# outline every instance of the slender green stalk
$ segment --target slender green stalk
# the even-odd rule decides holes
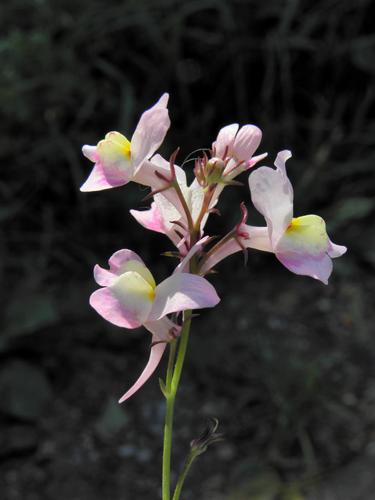
[[[163,461],[162,472],[162,500],[170,500],[170,472],[171,454],[173,426],[174,404],[180,380],[188,343],[191,320],[191,311],[184,312],[184,320],[179,342],[176,362],[173,370],[176,351],[176,342],[171,343],[168,364],[165,389],[166,405],[166,412],[164,430]]]
[[[172,500],[179,500],[185,480],[192,464],[195,459],[197,455],[196,453],[190,452],[187,458],[182,471],[178,479]]]

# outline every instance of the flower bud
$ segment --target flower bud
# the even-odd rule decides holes
[[[207,185],[217,184],[221,181],[223,172],[225,168],[225,164],[223,160],[216,157],[212,157],[205,165]]]
[[[199,437],[191,441],[190,445],[192,454],[199,455],[205,452],[210,445],[216,442],[221,441],[224,439],[222,434],[216,432],[219,424],[218,418],[210,418],[207,423],[206,429],[203,431]]]

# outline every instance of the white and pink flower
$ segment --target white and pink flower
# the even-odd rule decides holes
[[[95,164],[91,174],[81,187],[81,191],[98,191],[124,185],[133,180],[142,183],[153,177],[146,172],[142,174],[142,170],[151,169],[147,162],[160,146],[170,126],[170,121],[167,107],[169,95],[165,92],[156,104],[144,112],[141,117],[130,141],[125,136],[118,132],[110,132],[95,146],[84,145],[82,149],[84,155]]]
[[[285,163],[291,156],[290,151],[282,151],[277,156],[275,163],[276,169],[264,166],[251,173],[249,177],[249,185],[253,204],[265,218],[267,223],[267,227],[257,227],[249,226],[244,223],[240,224],[235,238],[229,239],[214,252],[204,263],[201,273],[205,273],[224,258],[244,248],[252,248],[264,251],[273,252],[283,265],[296,274],[310,276],[327,284],[333,267],[331,259],[339,257],[346,252],[346,247],[335,244],[328,237],[324,220],[316,215],[308,215],[293,218],[293,188],[287,176]]]
[[[179,332],[180,327],[168,318],[167,315],[193,309],[198,309],[215,306],[220,300],[213,286],[203,277],[183,272],[184,266],[177,269],[175,273],[157,285],[151,273],[142,260],[135,252],[127,249],[122,249],[113,254],[109,260],[109,271],[97,265],[94,269],[94,276],[97,283],[102,287],[94,292],[90,298],[90,305],[105,319],[115,325],[129,329],[133,329],[143,325],[152,335],[152,344],[149,361],[137,382],[125,393],[120,402],[124,401],[132,395],[145,383],[155,370],[159,363],[166,346]]]

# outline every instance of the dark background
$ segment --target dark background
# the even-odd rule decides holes
[[[181,145],[180,162],[195,148],[210,147],[220,127],[233,122],[258,124],[265,133],[259,152],[268,151],[270,165],[278,151],[289,147],[294,153],[287,166],[295,188],[295,214],[317,213],[325,217],[332,240],[348,246],[348,254],[337,261],[329,286],[289,273],[270,255],[251,252],[246,270],[239,254],[222,264],[213,280],[223,301],[215,310],[204,312],[195,322],[177,407],[174,470],[178,471],[191,439],[200,433],[208,416],[219,417],[226,440],[208,451],[193,470],[183,498],[226,500],[372,499],[374,494],[375,416],[375,351],[373,306],[375,251],[374,214],[375,54],[374,9],[372,0],[263,1],[219,0],[184,1],[6,0],[0,5],[0,302],[0,497],[5,500],[83,500],[158,499],[163,406],[156,375],[131,401],[120,407],[115,402],[142,369],[151,338],[143,331],[123,331],[107,324],[88,307],[88,296],[95,288],[91,270],[95,263],[105,264],[108,257],[121,247],[136,250],[160,279],[173,270],[173,262],[159,255],[172,247],[167,240],[138,226],[127,211],[144,206],[145,190],[134,184],[100,193],[78,192],[92,166],[79,152],[83,143],[94,144],[110,130],[118,130],[130,137],[141,112],[168,90],[172,125],[161,151],[166,156]],[[250,201],[245,178],[243,188],[227,188],[220,203],[223,216],[207,226],[210,233],[225,232],[238,220],[240,200]],[[263,223],[252,208],[248,223]]]

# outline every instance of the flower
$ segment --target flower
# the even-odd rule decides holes
[[[130,141],[118,131],[110,132],[95,146],[84,145],[82,149],[84,155],[95,164],[91,174],[79,190],[83,191],[96,191],[124,185],[133,180],[142,183],[143,178],[140,170],[150,168],[147,161],[160,146],[170,126],[170,121],[167,107],[169,95],[165,92],[154,106],[144,112],[141,117]]]
[[[154,200],[151,204],[150,208],[146,210],[130,210],[131,214],[144,228],[167,235],[173,243],[179,250],[182,255],[186,254],[189,235],[187,215],[173,187],[153,195]],[[192,218],[194,222],[200,213],[205,193],[201,186],[194,180],[192,184],[188,187],[185,171],[180,167],[174,164],[174,170],[178,184]],[[158,168],[158,174],[163,172],[166,177],[170,164],[159,155],[155,155],[151,160],[152,167]],[[154,174],[155,180],[152,181],[155,188],[163,188],[162,182],[157,186],[158,177]],[[202,230],[208,217],[208,213],[204,218],[201,225]]]
[[[252,157],[259,146],[262,138],[262,132],[257,126],[250,124],[245,125],[240,128],[238,124],[231,124],[222,128],[219,132],[215,142],[212,145],[214,156],[228,162],[223,174],[227,174],[233,170],[237,164],[239,168],[236,168],[237,174],[252,167],[260,160],[267,156],[267,153]]]
[[[291,271],[296,274],[310,276],[327,284],[332,270],[332,259],[339,257],[347,251],[346,247],[334,244],[328,237],[324,220],[316,215],[308,215],[293,218],[293,189],[286,173],[285,163],[291,156],[290,151],[280,151],[274,163],[277,168],[261,167],[249,175],[249,185],[253,204],[266,219],[267,227],[255,227],[246,225],[244,220],[237,226],[232,238],[228,239],[213,252],[205,261],[201,269],[202,275],[227,256],[245,248],[252,248],[274,253],[280,262]]]
[[[206,279],[182,271],[183,267],[179,267],[174,274],[157,285],[151,273],[142,260],[135,252],[127,249],[122,249],[113,254],[109,260],[109,271],[97,265],[94,269],[94,276],[97,283],[103,287],[93,292],[90,298],[90,305],[105,319],[115,325],[130,329],[134,329],[142,325],[152,333],[152,344],[149,361],[136,383],[125,393],[120,402],[124,401],[132,395],[145,383],[155,370],[159,363],[167,343],[179,334],[180,327],[166,316],[171,313],[175,313],[190,309],[198,309],[215,306],[220,300],[213,286]]]
[[[253,166],[267,154],[252,156],[260,144],[262,133],[260,129],[254,125],[246,125],[240,128],[238,124],[233,124],[222,128],[219,132],[216,140],[212,145],[212,159],[206,156],[196,161],[196,166],[194,170],[196,177],[191,184],[187,185],[186,173],[175,164],[176,179],[187,206],[195,223],[200,215],[207,196],[209,196],[206,212],[200,221],[199,228],[201,237],[210,212],[215,207],[226,184],[230,184],[237,175]],[[189,246],[188,235],[188,223],[185,212],[173,189],[168,189],[154,195],[154,201],[147,211],[131,210],[131,215],[145,228],[167,235],[184,256]],[[168,162],[159,155],[155,155],[151,160],[151,164],[159,169],[157,173],[167,172]],[[149,181],[148,186],[152,183],[154,188],[161,189],[162,185],[155,185],[156,175],[154,179]],[[152,172],[151,167],[146,172]],[[206,192],[211,187],[211,193]]]

